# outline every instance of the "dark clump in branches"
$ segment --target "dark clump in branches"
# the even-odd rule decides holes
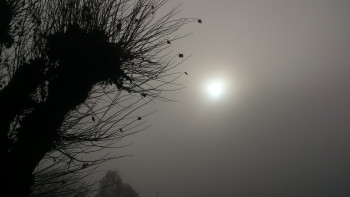
[[[83,155],[110,147],[116,142],[126,136],[144,129],[142,118],[147,115],[132,115],[137,109],[156,99],[168,101],[160,95],[164,91],[172,91],[180,88],[174,82],[183,72],[172,72],[172,70],[186,58],[178,62],[178,57],[183,58],[184,54],[174,55],[167,51],[171,41],[173,42],[183,37],[173,35],[181,26],[194,21],[201,23],[200,19],[187,18],[173,19],[178,12],[176,7],[163,16],[157,16],[157,11],[167,2],[163,0],[41,0],[1,0],[0,5],[0,115],[1,168],[5,170],[6,183],[1,188],[3,192],[10,191],[16,196],[28,196],[32,193],[39,196],[52,192],[51,188],[66,188],[68,175],[76,176],[80,173],[90,173],[103,162],[117,157],[103,157],[87,160]]]

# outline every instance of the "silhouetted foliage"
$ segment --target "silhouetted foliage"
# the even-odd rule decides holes
[[[0,0],[0,147],[1,169],[5,170],[4,179],[8,181],[0,186],[3,192],[10,191],[16,196],[27,196],[34,190],[37,195],[52,191],[50,187],[58,184],[64,186],[71,182],[67,177],[83,177],[89,175],[102,163],[108,160],[121,157],[105,155],[98,158],[87,158],[87,154],[110,148],[119,148],[112,146],[122,138],[147,128],[141,119],[149,114],[135,114],[136,110],[150,102],[157,100],[169,101],[160,95],[164,91],[173,91],[182,87],[173,82],[184,73],[171,71],[184,60],[178,61],[178,57],[183,58],[184,54],[174,55],[168,50],[170,40],[175,41],[185,36],[173,36],[174,32],[186,23],[202,20],[191,18],[173,19],[178,13],[176,6],[163,16],[157,16],[157,10],[165,4],[166,0],[15,0]]]

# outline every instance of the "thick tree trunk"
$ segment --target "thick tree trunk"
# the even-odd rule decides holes
[[[14,165],[9,162],[9,154],[8,154],[12,144],[9,140],[8,136],[11,124],[14,120],[16,116],[21,114],[24,110],[32,107],[36,105],[34,101],[29,98],[29,94],[35,91],[39,84],[43,82],[43,69],[45,65],[45,62],[41,60],[32,60],[29,64],[25,64],[18,69],[8,85],[0,92],[0,162],[0,169],[4,170],[3,178],[6,180],[5,184],[1,184],[3,188],[1,191],[11,191],[14,196],[24,196],[30,192],[25,189],[20,189],[25,187],[22,185],[23,179],[17,179],[14,175],[18,169]]]
[[[100,81],[101,76],[97,75],[87,69],[79,73],[64,73],[49,85],[48,91],[49,93],[45,103],[38,105],[30,115],[24,118],[20,128],[18,130],[18,140],[14,143],[13,147],[9,153],[7,172],[12,172],[8,178],[11,180],[11,184],[17,185],[24,189],[17,195],[25,196],[29,196],[31,192],[31,187],[33,184],[33,173],[38,164],[47,152],[51,151],[54,147],[55,142],[60,139],[58,133],[61,125],[66,115],[71,111],[75,109],[86,100],[93,85]],[[118,77],[122,73],[115,73]],[[77,77],[81,75],[84,77]]]
[[[24,110],[35,106],[35,102],[29,98],[30,93],[35,92],[39,85],[44,82],[44,70],[46,63],[46,61],[39,59],[37,59],[23,65],[18,69],[8,85],[0,91],[0,118],[1,146],[1,150],[8,150],[7,141],[7,135],[11,124],[16,116],[21,114]]]
[[[69,112],[85,101],[88,96],[90,90],[93,85],[93,81],[78,82],[72,79],[71,87],[63,86],[59,83],[50,87],[53,89],[47,99],[45,103],[34,109],[34,111],[27,117],[23,121],[18,131],[18,139],[9,153],[9,158],[8,162],[9,166],[9,171],[12,172],[13,180],[25,190],[23,191],[30,193],[30,188],[33,183],[33,178],[32,174],[38,164],[45,155],[48,152],[54,148],[55,141],[58,140],[58,132],[65,117]]]
[[[1,188],[3,192],[7,191],[17,196],[29,196],[31,192],[31,187],[34,183],[33,172],[45,154],[54,149],[55,142],[60,140],[59,130],[67,114],[71,111],[75,109],[86,100],[92,87],[97,83],[102,81],[119,83],[119,79],[123,76],[120,59],[121,55],[119,46],[109,44],[105,35],[100,32],[87,33],[77,27],[74,27],[66,32],[61,32],[54,35],[48,39],[48,55],[54,66],[51,65],[45,74],[43,70],[41,74],[46,76],[48,84],[47,92],[48,94],[44,102],[35,106],[32,112],[23,118],[19,128],[16,130],[17,134],[17,138],[8,153],[8,156],[4,156],[5,160],[5,168],[6,172],[5,176],[9,181]],[[28,98],[30,91],[26,90],[26,92],[17,96],[23,99]],[[4,132],[8,128],[9,120],[4,125]],[[33,84],[30,89],[37,86],[41,82],[39,79],[38,83]],[[14,115],[10,115],[7,119],[13,119]],[[14,107],[15,103],[11,103],[10,107]],[[24,110],[23,105],[18,111]],[[25,76],[33,77],[27,74]],[[56,66],[57,62],[60,66]]]

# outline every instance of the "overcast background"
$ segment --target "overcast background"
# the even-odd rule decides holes
[[[188,72],[188,76],[184,76],[178,81],[186,85],[186,89],[170,94],[171,98],[178,99],[176,103],[158,103],[143,110],[147,111],[158,110],[156,114],[147,117],[147,121],[152,127],[128,138],[124,142],[134,142],[131,146],[114,151],[118,154],[131,154],[135,156],[108,162],[103,169],[117,169],[125,181],[133,186],[142,197],[153,197],[159,191],[159,197],[200,197],[207,196],[228,197],[241,196],[262,197],[279,196],[290,197],[313,196],[346,197],[350,196],[350,0],[185,0],[181,7],[183,11],[180,16],[201,18],[204,24],[193,23],[180,30],[179,34],[194,32],[191,36],[172,44],[174,51],[193,56],[179,68]],[[226,89],[223,96],[216,100],[210,99],[203,89],[206,83],[216,77],[225,81]],[[182,1],[170,1],[166,8],[171,8]]]

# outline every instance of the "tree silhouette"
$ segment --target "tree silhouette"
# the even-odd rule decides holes
[[[117,171],[113,170],[115,171],[108,171],[101,181],[100,180],[98,195],[97,193],[96,197],[137,197],[139,196],[132,186],[123,182]]]
[[[144,129],[142,118],[147,115],[134,115],[135,111],[150,102],[168,99],[161,96],[161,92],[180,89],[174,81],[184,73],[171,71],[185,59],[177,60],[184,57],[182,53],[178,57],[167,50],[170,46],[168,40],[175,41],[185,36],[175,36],[174,32],[187,23],[201,20],[192,18],[175,18],[178,13],[177,6],[163,16],[158,16],[157,12],[167,1],[165,0],[3,0],[0,3],[0,50],[1,54],[0,69],[0,144],[1,167],[5,172],[6,184],[1,185],[3,192],[9,191],[16,196],[29,196],[33,189],[42,188],[55,182],[65,185],[67,174],[88,172],[103,162],[119,156],[104,156],[87,160],[84,155],[110,147],[116,142],[126,136]]]

